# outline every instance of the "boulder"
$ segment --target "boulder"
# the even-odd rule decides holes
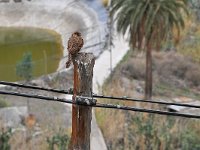
[[[14,128],[20,126],[21,126],[21,124],[23,120],[27,115],[28,117],[28,111],[26,106],[21,106],[23,107],[7,107],[0,109],[0,120],[1,124],[5,127],[9,127]]]

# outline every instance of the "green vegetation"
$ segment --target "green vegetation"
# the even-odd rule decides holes
[[[0,108],[8,107],[10,105],[8,103],[4,98],[0,97]]]
[[[59,132],[51,129],[43,128],[46,130],[48,130],[48,132],[44,132],[44,133],[36,137],[31,136],[36,132],[33,133],[32,131],[30,139],[27,142],[26,140],[26,136],[24,135],[24,131],[14,131],[10,128],[1,128],[0,133],[0,150],[7,150],[16,149],[25,150],[35,148],[33,149],[40,150],[66,150],[68,149],[68,145],[70,140],[70,135],[63,133],[67,131],[65,130],[59,130]]]
[[[26,53],[22,56],[24,57],[17,63],[16,68],[16,75],[20,77],[21,79],[25,79],[26,83],[28,81],[30,81],[33,76],[33,69],[32,54],[30,53]],[[30,109],[29,103],[29,99],[27,99],[27,100],[28,114]]]
[[[192,98],[195,100],[200,100],[200,69],[199,65],[200,59],[200,36],[199,23],[193,20],[193,14],[188,20],[184,14],[188,14],[188,5],[189,0],[125,0],[113,0],[111,4],[112,6],[112,15],[116,16],[117,26],[117,30],[124,35],[128,32],[130,39],[130,44],[133,48],[147,51],[147,56],[141,53],[136,54],[129,52],[123,59],[106,82],[103,90],[105,95],[124,95],[132,97],[143,98],[145,89],[146,98],[150,98],[152,73],[154,78],[153,96],[155,99],[160,98],[166,101],[170,99],[179,98],[184,101],[184,100]],[[200,149],[200,122],[199,120],[176,117],[169,117],[149,114],[115,110],[108,110],[96,109],[96,116],[98,123],[103,132],[108,149],[112,150],[136,149],[155,150],[159,149],[166,150],[196,150]],[[166,111],[166,107],[154,105],[149,105],[133,102],[120,102],[121,105],[158,109]],[[194,12],[199,17],[199,8],[196,4],[198,0],[191,0],[191,2],[196,2],[192,7],[198,7]],[[152,53],[152,50],[167,50],[165,51]],[[103,102],[112,103],[112,101],[103,99]],[[180,30],[186,26],[186,30],[182,31]],[[109,127],[110,121],[112,123]],[[180,40],[181,42],[177,45]]]
[[[49,146],[49,150],[53,150],[57,149],[62,150],[66,150],[68,147],[69,141],[70,139],[68,135],[67,134],[59,133],[55,135],[50,138],[47,138],[47,142]]]
[[[200,120],[182,118],[178,117],[173,117],[157,115],[142,113],[137,113],[133,112],[116,110],[108,109],[104,110],[100,109],[96,109],[96,115],[97,121],[102,131],[107,145],[109,150],[115,150],[136,149],[141,150],[139,149],[159,150],[157,149],[166,150],[175,150],[179,149],[184,150],[198,150],[200,147]],[[121,105],[130,105],[134,106],[138,104],[134,103],[122,103],[121,101]],[[103,102],[111,103],[111,101],[104,99]],[[159,107],[157,106],[153,108],[159,109]],[[145,107],[144,105],[142,106],[139,107]],[[109,124],[112,122],[112,125]]]
[[[152,50],[155,49],[159,50],[163,42],[166,42],[169,35],[171,38],[175,37],[173,32],[177,31],[175,35],[179,37],[181,28],[184,28],[184,17],[183,12],[188,14],[187,5],[187,0],[175,0],[177,1],[171,0],[135,0],[137,1],[129,0],[112,0],[111,3],[112,8],[111,15],[114,17],[116,14],[117,26],[117,31],[124,35],[128,31],[130,38],[130,43],[133,48],[137,48],[141,50],[145,50],[147,55],[146,60],[146,64],[145,87],[145,99],[151,99],[152,95]]]
[[[197,23],[196,27],[192,26],[194,27],[189,26],[190,28],[190,29],[185,37],[181,42],[183,44],[180,44],[178,48],[178,52],[179,52],[185,55],[185,56],[189,56],[194,60],[199,63],[200,63],[200,28],[198,24]],[[191,31],[192,30],[194,31]]]
[[[54,72],[57,68],[59,64],[60,58],[62,57],[63,53],[63,49],[62,45],[61,36],[57,33],[51,30],[37,28],[25,27],[0,27],[0,70],[1,74],[0,75],[0,79],[3,80],[14,81],[19,80],[15,73],[15,68],[17,63],[22,57],[24,53],[28,53],[29,51],[32,55],[32,58],[34,66],[33,73],[33,77],[39,76],[45,74]]]
[[[136,114],[135,116],[131,116],[130,121],[131,126],[129,132],[131,129],[133,134],[135,132],[138,136],[137,138],[143,142],[141,143],[135,143],[135,145],[132,145],[133,149],[137,147],[142,147],[142,143],[144,148],[154,149],[173,150],[177,149],[188,150],[192,148],[192,149],[197,150],[200,146],[200,139],[198,134],[199,130],[198,128],[191,129],[194,124],[198,126],[199,121],[192,120],[190,121],[187,119],[171,117],[164,117],[153,115],[152,114],[148,115]],[[184,125],[181,123],[185,123]],[[131,137],[130,139],[130,143],[131,141]]]
[[[181,97],[187,97],[191,98],[195,100],[200,100],[200,93],[192,90],[191,89],[182,87],[183,88],[178,88],[175,86],[171,86],[173,85],[162,83],[160,83],[154,86],[153,94],[159,96],[161,95],[166,98]]]
[[[200,99],[199,87],[200,83],[200,68],[198,63],[187,57],[178,53],[174,52],[153,52],[153,73],[154,77],[153,96],[161,96],[171,98],[183,96],[188,97],[195,99]],[[105,84],[109,86],[108,90],[112,90],[116,91],[114,94],[119,93],[118,88],[121,89],[130,88],[125,90],[133,94],[129,95],[135,97],[134,92],[138,84],[144,90],[145,70],[145,55],[142,53],[133,52],[131,49],[121,62],[117,66],[110,77],[106,80]],[[129,81],[128,85],[127,82],[123,83],[124,78]],[[124,95],[123,91],[120,96]],[[113,88],[117,86],[116,90]],[[141,93],[141,94],[143,98],[143,93]]]
[[[114,110],[108,109],[104,110],[100,109],[96,109],[96,119],[103,133],[107,146],[109,150],[117,150],[134,149],[138,150],[143,149],[155,150],[159,149],[164,150],[175,150],[179,149],[184,150],[198,150],[200,147],[200,122],[199,120],[176,117],[163,116],[143,113],[139,113],[127,111]],[[153,52],[153,72],[154,78],[153,99],[161,99],[166,101],[178,98],[181,100],[186,100],[191,98],[195,100],[200,100],[199,86],[200,84],[200,70],[199,63],[192,60],[192,59],[173,51],[167,52]],[[103,87],[103,95],[110,95],[121,96],[125,95],[129,97],[142,98],[144,93],[136,91],[139,86],[143,92],[144,87],[145,73],[145,54],[132,51],[129,51],[122,61],[117,66],[113,72],[112,76],[105,83]],[[166,107],[155,105],[148,105],[135,102],[121,102],[104,99],[99,101],[105,103],[113,103],[122,105],[146,108],[151,108],[166,111]]]
[[[10,145],[9,141],[12,135],[12,129],[10,128],[5,130],[3,129],[1,130],[0,135],[0,149],[3,150],[10,150],[11,149],[11,145]]]
[[[17,63],[16,68],[16,75],[20,77],[21,78],[26,79],[24,80],[29,81],[32,77],[33,76],[32,73],[33,69],[32,54],[30,53],[25,53],[23,56],[22,60]]]

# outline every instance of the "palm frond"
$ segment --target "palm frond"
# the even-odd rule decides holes
[[[166,38],[169,33],[175,29],[176,29],[177,33],[175,34],[179,35],[181,30],[185,26],[184,19],[184,14],[189,15],[189,10],[188,12],[187,6],[188,0],[112,0],[111,5],[112,9],[111,14],[116,19],[117,27],[117,31],[125,35],[126,31],[129,31],[130,35],[130,42],[133,47],[138,47],[140,48],[144,46],[149,42],[156,48],[160,47],[160,45]]]

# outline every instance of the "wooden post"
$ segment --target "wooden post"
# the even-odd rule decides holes
[[[88,106],[81,106],[73,105],[72,108],[72,131],[71,144],[70,149],[75,150],[90,150],[90,137],[91,127],[92,111],[92,107]],[[93,54],[89,53],[78,53],[76,57],[75,57],[73,61],[74,69],[74,90],[73,101],[76,102],[76,95],[90,97],[92,96],[92,87],[93,69],[95,62],[95,58]]]

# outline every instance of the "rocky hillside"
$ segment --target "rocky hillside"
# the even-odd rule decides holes
[[[187,150],[191,148],[197,149],[200,147],[199,142],[200,136],[200,121],[198,120],[188,119],[176,117],[171,117],[147,114],[143,113],[136,113],[127,111],[111,110],[105,110],[97,109],[96,113],[96,117],[104,136],[109,150],[142,149],[183,149]],[[199,64],[190,58],[173,51],[168,52],[155,52],[153,55],[153,99],[156,99],[168,101],[173,101],[177,100],[184,102],[184,100],[193,100],[200,101],[200,69]],[[116,95],[121,96],[125,95],[130,97],[143,98],[144,92],[145,62],[145,57],[144,53],[129,51],[129,53],[125,56],[123,61],[116,67],[113,73],[105,83],[103,90],[104,95]],[[156,109],[166,110],[167,108],[160,105],[152,105],[154,106],[133,102],[119,102],[108,100],[104,100],[101,102],[115,103],[124,105],[148,108],[150,107]],[[198,114],[198,110],[196,108],[193,112]]]

